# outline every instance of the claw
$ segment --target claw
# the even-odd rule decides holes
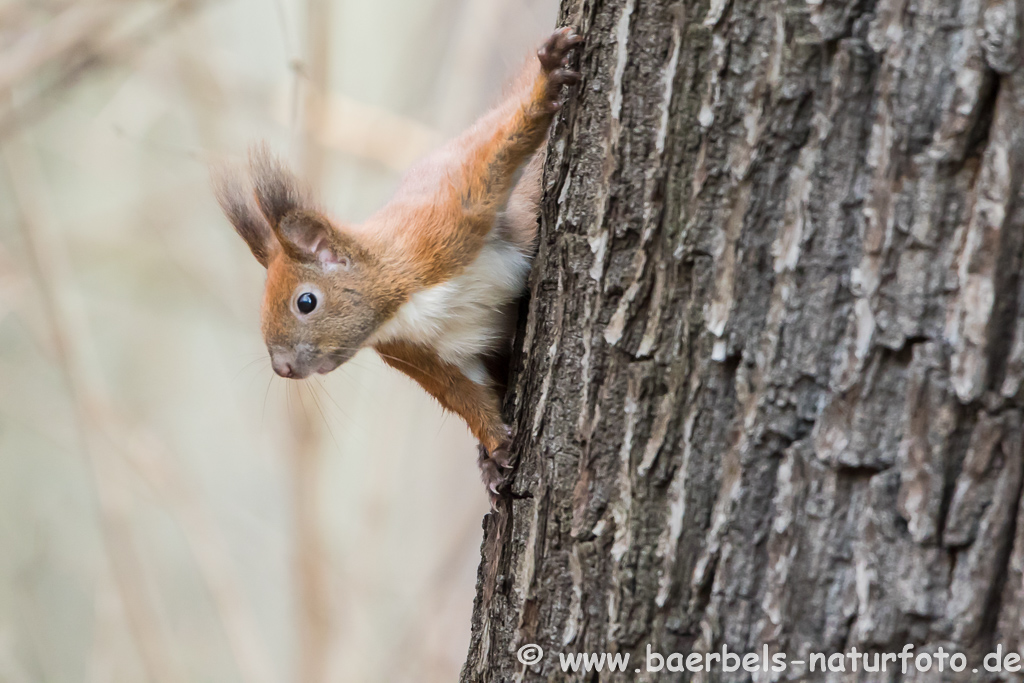
[[[555,31],[538,51],[538,57],[543,67],[549,71],[560,65],[564,65],[568,51],[582,42],[582,37],[575,33],[572,27],[567,26]]]
[[[496,448],[490,454],[484,446],[480,444],[478,460],[482,478],[491,500],[492,509],[496,507],[496,503],[500,496],[500,490],[505,484],[507,479],[502,470],[512,467],[508,459],[507,447]]]
[[[503,446],[496,449],[490,454],[490,460],[500,467],[507,469],[511,467],[511,462],[507,448]]]
[[[500,440],[490,451],[482,444],[478,446],[479,454],[478,461],[481,471],[482,478],[491,500],[492,509],[494,509],[500,497],[500,492],[508,480],[508,473],[513,467],[509,451],[511,445],[512,431],[508,425],[502,425],[502,430],[505,438]]]
[[[537,55],[543,69],[547,75],[548,83],[545,102],[541,104],[542,109],[553,115],[562,107],[558,97],[563,86],[578,83],[581,79],[580,73],[568,67],[569,59],[568,54],[574,47],[582,42],[582,37],[575,33],[572,27],[566,26],[554,32],[538,51]]]

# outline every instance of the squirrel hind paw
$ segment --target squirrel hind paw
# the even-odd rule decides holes
[[[512,466],[508,448],[511,442],[505,441],[496,448],[489,452],[482,444],[478,446],[479,453],[478,464],[480,468],[482,480],[487,490],[491,503],[491,508],[495,508],[501,493],[507,486],[509,479],[509,471]]]

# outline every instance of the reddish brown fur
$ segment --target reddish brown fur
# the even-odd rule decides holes
[[[429,348],[405,342],[389,342],[376,345],[375,349],[387,364],[405,373],[439,401],[442,407],[463,417],[474,435],[490,454],[499,448],[508,438],[508,432],[500,416],[500,403],[498,394],[489,387],[482,386],[466,378],[457,367],[445,362]]]
[[[375,243],[381,250],[402,255],[401,266],[410,290],[417,290],[449,279],[478,254],[499,212],[508,200],[516,172],[537,149],[545,138],[553,113],[549,105],[549,74],[534,63],[527,68],[510,97],[475,123],[470,129],[410,169],[392,201],[369,219],[360,231],[368,243]]]
[[[565,54],[579,39],[567,28],[553,34],[520,78],[509,97],[460,136],[411,169],[391,202],[360,226],[335,224],[315,207],[292,176],[263,149],[257,149],[249,160],[254,192],[247,197],[237,182],[224,181],[217,184],[218,196],[229,218],[268,272],[262,315],[264,335],[272,355],[289,353],[291,377],[327,371],[349,358],[415,293],[452,279],[478,257],[492,229],[525,252],[532,250],[536,232],[543,154],[535,154],[546,137],[562,84],[575,82],[579,75],[564,69]],[[391,340],[374,345],[385,362],[413,378],[447,409],[463,417],[492,460],[483,465],[488,486],[496,493],[499,466],[506,468],[509,431],[501,419],[499,383],[481,384],[467,377],[459,367],[442,359],[434,349],[406,341]],[[324,301],[312,313],[300,315],[294,308],[299,288],[319,291]],[[531,161],[514,190],[516,172],[533,156]]]

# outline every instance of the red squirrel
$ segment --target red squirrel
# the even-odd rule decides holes
[[[410,376],[446,408],[462,417],[480,443],[480,466],[493,506],[508,469],[511,432],[500,413],[518,301],[524,292],[537,232],[544,144],[563,86],[576,83],[581,75],[567,67],[569,51],[582,40],[569,26],[548,37],[507,98],[460,136],[419,162],[407,173],[392,201],[361,225],[338,223],[325,216],[295,179],[263,146],[250,153],[248,183],[239,176],[222,175],[215,181],[216,196],[228,218],[268,274],[261,312],[263,334],[276,374],[296,379],[334,370],[362,348],[371,345],[386,363]]]

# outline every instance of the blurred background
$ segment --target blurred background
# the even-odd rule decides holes
[[[427,394],[366,351],[328,377],[297,383],[274,377],[260,337],[258,315],[264,272],[221,216],[209,188],[209,163],[243,159],[249,143],[264,138],[313,185],[333,214],[357,222],[385,202],[410,162],[472,121],[494,100],[556,19],[555,0],[0,0],[0,682],[409,682],[455,681],[466,653],[483,515],[489,506],[477,472],[475,445],[459,418],[445,416]]]

